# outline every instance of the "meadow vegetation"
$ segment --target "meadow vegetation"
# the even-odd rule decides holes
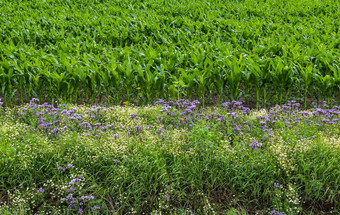
[[[104,107],[98,106],[61,105],[39,104],[35,98],[28,104],[20,107],[1,109],[0,122],[0,196],[0,214],[8,214],[21,210],[28,214],[37,213],[70,214],[74,213],[97,214],[271,214],[320,214],[339,213],[340,167],[339,106],[328,107],[325,101],[321,107],[316,107],[306,111],[299,109],[300,104],[294,101],[270,109],[252,110],[243,106],[241,102],[227,102],[218,107],[202,108],[200,102],[183,100],[176,102],[160,100],[155,105],[143,107],[125,106]]]

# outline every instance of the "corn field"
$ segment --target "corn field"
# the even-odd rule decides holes
[[[265,107],[271,104],[282,104],[291,98],[304,103],[305,109],[313,101],[325,100],[329,102],[339,98],[340,90],[340,34],[339,30],[340,2],[332,0],[210,0],[72,0],[1,0],[0,8],[0,97],[3,97],[6,104],[23,103],[36,96],[41,101],[52,101],[56,99],[72,102],[106,102],[110,104],[117,104],[124,101],[146,104],[161,98],[174,99],[186,98],[191,99],[196,98],[207,104],[214,101],[239,100]]]

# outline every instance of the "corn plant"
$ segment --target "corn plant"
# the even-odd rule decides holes
[[[242,74],[242,70],[244,65],[242,61],[243,58],[241,54],[238,60],[236,57],[231,57],[231,59],[226,59],[225,64],[226,62],[226,67],[227,68],[223,67],[222,68],[227,75],[226,74],[227,87],[229,91],[230,99],[233,100],[238,99],[239,92],[239,88],[241,83]]]
[[[282,100],[284,92],[286,92],[287,97],[288,96],[288,92],[290,89],[293,83],[293,70],[288,65],[279,58],[276,58],[275,60],[271,62],[271,68],[269,72],[270,74],[271,82],[275,88],[271,90],[273,90],[275,94],[276,99],[275,100],[278,104],[282,104]]]

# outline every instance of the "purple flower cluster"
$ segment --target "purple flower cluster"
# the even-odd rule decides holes
[[[131,114],[130,113],[130,118],[133,119],[139,119],[139,118],[138,114],[133,114],[135,113]]]
[[[224,122],[226,118],[227,117],[219,113],[218,114],[212,113],[210,114],[208,114],[204,117],[206,121],[209,121],[211,119],[215,119],[216,122]],[[234,112],[232,113],[235,114],[236,117],[236,112]]]
[[[185,109],[183,110],[185,111],[180,113],[181,116],[185,115],[189,115],[189,114],[193,113],[193,111],[198,107],[196,106],[200,104],[200,102],[196,100],[191,102],[190,102],[187,100],[179,100],[178,104],[181,109]]]
[[[142,127],[140,126],[136,126],[136,132],[142,132]]]
[[[285,214],[276,210],[272,210],[271,213],[271,215],[285,215]]]
[[[167,112],[165,113],[169,116],[175,117],[177,114],[177,112],[179,116],[189,115],[193,113],[197,108],[197,104],[198,105],[201,103],[199,101],[195,100],[191,102],[189,100],[183,99],[182,99],[177,102],[169,101],[165,101],[162,99],[155,102],[155,105],[162,105],[160,112]],[[183,111],[182,112],[178,112],[179,109]]]
[[[65,170],[65,168],[61,166],[58,166],[58,170],[66,171]],[[68,164],[67,167],[71,169],[73,168],[73,164]]]
[[[313,119],[315,126],[321,126],[321,123],[326,124],[336,124],[339,120],[338,115],[340,112],[340,107],[336,106],[332,106],[334,107],[330,109],[316,108],[312,109],[311,115],[309,111],[299,111],[300,104],[294,100],[290,101],[286,104],[280,105],[282,106],[277,105],[269,111],[268,116],[261,116],[257,117],[259,121],[260,127],[265,131],[269,131],[271,130],[266,128],[270,127],[274,127],[276,125],[278,118],[278,113],[282,114],[280,122],[283,123],[285,127],[291,128],[295,125],[297,125],[303,121],[307,123],[310,127]],[[328,105],[324,106],[322,107],[328,107]]]
[[[67,190],[67,192],[72,192],[76,190],[76,188],[72,187],[72,188]]]
[[[35,98],[32,98],[29,103],[32,105],[37,103],[38,101],[39,103],[39,99]]]
[[[96,206],[92,207],[92,210],[95,211],[95,210],[99,210],[101,208],[99,206]]]
[[[94,196],[81,196],[82,201],[83,200],[87,200],[85,199],[89,200],[93,200],[94,198]]]
[[[258,141],[254,141],[249,145],[252,149],[253,150],[258,150],[256,149],[262,147],[262,143],[256,142]]]
[[[80,191],[76,192],[78,190],[74,187],[72,187],[66,191],[69,193],[65,198],[65,202],[66,201],[70,210],[76,211],[80,214],[83,214],[87,207],[89,208],[90,207],[90,203],[94,198],[94,196],[80,195],[81,186],[79,189],[79,185],[74,184],[80,182],[79,178],[82,179],[85,177],[82,175],[78,175],[78,178],[77,178],[71,180],[68,184],[69,185],[73,185],[78,186],[79,190]],[[94,211],[96,210],[100,210],[100,206],[94,206],[90,209]],[[74,166],[71,164],[67,164],[68,168],[73,169]],[[44,192],[44,190],[39,188],[38,192]],[[60,167],[57,168],[59,169],[66,170],[60,166]]]
[[[75,108],[67,109],[65,105],[61,105],[61,108],[54,107],[54,106],[47,103],[40,105],[36,103],[40,100],[33,98],[30,102],[29,106],[21,108],[21,112],[20,114],[22,118],[26,117],[30,120],[25,120],[25,122],[31,121],[35,119],[38,124],[37,129],[51,135],[56,137],[61,135],[62,132],[69,131],[80,130],[85,129],[89,131],[97,131],[95,132],[105,131],[109,128],[114,128],[114,124],[101,125],[101,122],[94,123],[83,121],[86,117],[83,114],[77,113],[79,111]],[[107,109],[103,107],[92,106],[91,111],[86,111],[87,116],[96,121],[101,119],[102,113],[99,111],[107,111]],[[35,126],[37,123],[31,123]],[[31,131],[37,128],[32,129],[30,126]],[[98,135],[93,137],[98,138]]]
[[[243,114],[248,114],[250,110],[248,107],[244,107],[240,101],[235,101],[222,103],[223,110],[227,113],[224,115],[217,113],[213,113],[205,115],[198,113],[193,114],[197,107],[198,101],[190,102],[187,100],[180,100],[177,102],[160,100],[155,103],[162,105],[160,112],[166,112],[167,115],[174,119],[162,120],[174,125],[172,127],[185,126],[191,128],[195,125],[194,121],[200,121],[201,118],[210,123],[217,122],[221,122],[230,126],[232,126],[234,132],[242,135],[242,129],[245,128],[249,131],[253,128],[258,127],[253,124],[242,126],[240,120],[238,120],[238,114],[241,109]],[[260,116],[258,118],[259,127],[262,128],[263,132],[269,132],[276,128],[278,124],[282,125],[283,122],[284,127],[290,128],[301,123],[302,120],[309,125],[312,125],[312,119],[309,118],[311,114],[307,111],[299,111],[301,104],[293,100],[281,105],[277,105],[269,110],[268,115]],[[339,108],[335,105],[332,109],[326,110],[319,108],[314,115],[326,115],[320,120],[316,120],[315,125],[318,126],[322,123],[336,124],[340,120],[336,117],[339,112]],[[155,123],[161,123],[159,116]],[[268,137],[273,138],[273,134],[268,134]],[[279,114],[281,119],[280,123],[278,123],[280,119],[278,118]],[[254,151],[259,146],[253,147]],[[212,127],[208,123],[206,127]],[[273,139],[269,139],[269,141],[273,141]],[[175,117],[181,117],[179,119]],[[177,111],[182,110],[184,111]]]
[[[339,120],[338,116],[340,113],[340,107],[335,105],[335,106],[332,107],[334,108],[328,109],[317,108],[313,110],[312,115],[315,117],[321,117],[321,121],[324,123],[332,124],[336,124]]]
[[[78,124],[80,126],[78,127],[83,127],[91,131],[93,129],[90,123],[86,122],[82,122]]]
[[[242,110],[243,114],[248,114],[250,110],[251,109],[242,105],[242,102],[238,101],[233,101],[231,102],[225,102],[221,104],[222,108],[223,106],[226,111],[238,110]]]
[[[73,184],[77,183],[81,181],[78,179],[72,179],[69,183],[69,185],[75,185]]]
[[[170,199],[170,196],[167,194],[161,196],[163,197],[161,198],[166,199]]]

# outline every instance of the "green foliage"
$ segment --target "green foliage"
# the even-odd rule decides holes
[[[293,97],[303,100],[307,109],[309,98],[326,99],[330,102],[333,96],[339,96],[339,35],[338,31],[339,1],[323,0],[256,1],[252,0],[241,1],[197,0],[169,1],[153,0],[149,1],[109,0],[70,1],[48,0],[44,1],[11,0],[0,2],[0,93],[5,99],[6,104],[21,103],[33,96],[49,101],[59,97],[66,101],[89,102],[93,103],[106,101],[117,104],[123,101],[133,101],[139,104],[145,104],[155,99],[174,97],[202,98],[203,103],[211,102],[216,96],[220,102],[227,97],[233,99],[245,98],[247,102],[265,106],[275,102],[280,104]]]

